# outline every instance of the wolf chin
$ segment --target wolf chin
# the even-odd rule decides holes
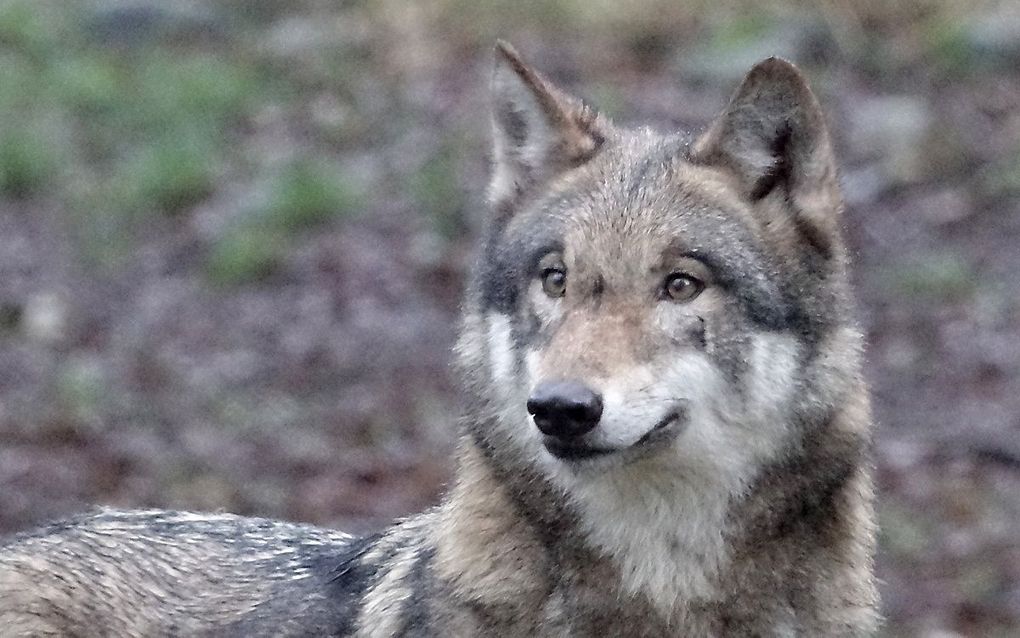
[[[9,635],[199,636],[327,635],[338,636],[867,636],[878,628],[877,598],[872,566],[875,533],[869,455],[870,413],[860,362],[861,341],[848,290],[847,253],[839,230],[842,200],[822,111],[797,68],[777,58],[755,65],[718,118],[697,138],[623,128],[563,93],[500,42],[494,72],[492,217],[466,297],[458,360],[467,399],[454,482],[441,505],[360,539],[325,529],[219,514],[102,510],[11,538],[0,548],[0,634]]]

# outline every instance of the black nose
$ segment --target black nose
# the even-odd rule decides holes
[[[601,396],[586,385],[577,381],[561,380],[562,381],[541,382],[534,388],[527,404],[528,411],[533,417],[536,425],[543,434],[560,438],[578,437],[594,429],[598,423],[603,409]]]

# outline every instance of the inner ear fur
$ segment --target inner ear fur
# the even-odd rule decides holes
[[[831,253],[832,244],[838,241],[838,217],[842,204],[831,145],[821,108],[799,70],[790,62],[777,58],[770,58],[759,63],[750,70],[728,105],[693,146],[692,159],[694,163],[722,168],[734,176],[743,196],[753,204],[778,196],[783,197],[794,216],[792,223],[803,239],[825,256]]]

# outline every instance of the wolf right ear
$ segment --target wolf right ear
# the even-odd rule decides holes
[[[598,115],[579,101],[561,92],[539,73],[525,64],[515,50],[504,41],[496,43],[496,61],[492,84],[494,100],[493,119],[493,168],[489,191],[490,202],[498,208],[510,205],[523,193],[563,171],[582,164],[595,155],[604,140]]]

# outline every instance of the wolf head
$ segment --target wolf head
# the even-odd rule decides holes
[[[494,162],[489,194],[494,216],[468,293],[466,322],[459,348],[462,369],[485,417],[472,420],[475,439],[491,450],[509,447],[540,472],[563,481],[610,481],[625,475],[653,481],[659,475],[725,483],[735,490],[798,436],[795,430],[831,409],[857,380],[857,336],[848,317],[844,247],[838,228],[842,204],[829,139],[819,106],[796,67],[774,57],[755,66],[713,124],[693,142],[685,135],[623,129],[558,89],[501,42],[494,71]]]

